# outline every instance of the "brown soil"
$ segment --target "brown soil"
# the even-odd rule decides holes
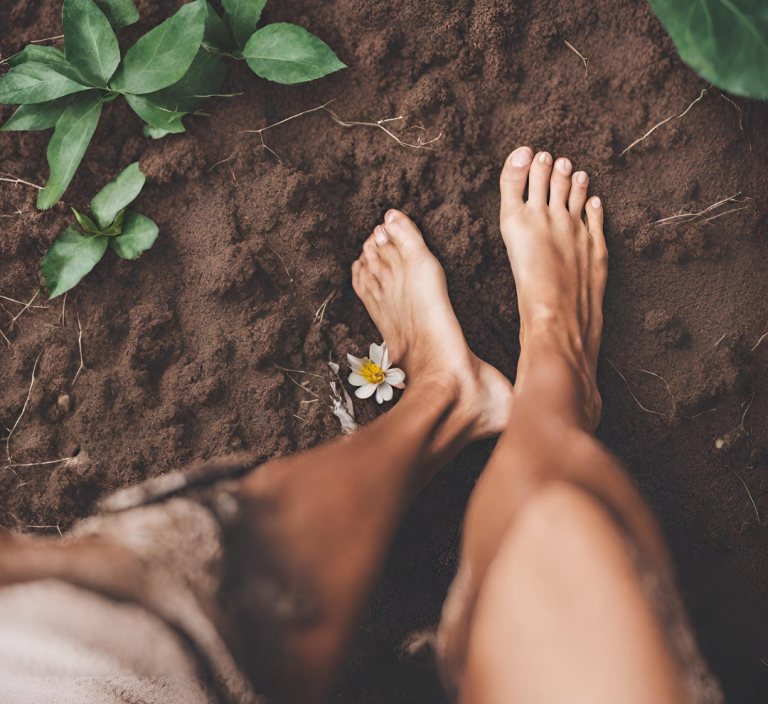
[[[139,158],[149,180],[135,207],[159,223],[157,246],[132,263],[108,256],[67,298],[64,325],[61,299],[26,311],[15,323],[0,309],[1,326],[12,345],[0,341],[0,419],[10,428],[23,408],[36,358],[41,355],[28,407],[10,442],[15,464],[77,456],[77,461],[0,472],[0,520],[8,530],[69,525],[91,511],[96,499],[115,488],[212,456],[243,449],[260,462],[339,436],[337,419],[272,365],[324,374],[328,355],[361,354],[377,333],[351,288],[349,268],[367,236],[389,206],[411,213],[445,267],[453,300],[472,349],[512,377],[519,349],[515,291],[497,225],[499,168],[508,151],[521,143],[567,156],[592,175],[592,190],[604,199],[611,267],[606,300],[606,330],[599,379],[605,404],[600,436],[625,463],[667,533],[700,642],[731,703],[766,701],[768,685],[768,543],[740,477],[748,486],[761,517],[768,516],[768,342],[750,351],[768,325],[766,306],[768,108],[741,99],[749,147],[735,108],[713,89],[680,120],[672,120],[622,158],[620,151],[656,123],[683,110],[707,86],[682,64],[648,5],[641,0],[510,2],[503,0],[339,0],[329,3],[295,0],[268,4],[265,19],[298,21],[325,39],[352,68],[311,84],[289,88],[259,80],[243,64],[232,65],[227,90],[244,95],[209,102],[210,117],[187,118],[188,132],[155,142],[142,137],[140,121],[119,100],[111,103],[65,200],[48,213],[36,212],[34,189],[0,183],[0,294],[27,302],[40,288],[40,257],[70,221],[69,205],[82,209],[113,173]],[[455,567],[462,510],[493,445],[489,441],[467,449],[424,493],[405,522],[335,701],[375,703],[443,701],[428,659],[399,659],[396,648],[411,632],[434,624]],[[3,0],[2,54],[9,57],[29,41],[60,34],[60,2]],[[244,130],[262,127],[335,98],[334,110],[345,119],[368,121],[401,115],[427,129],[392,124],[404,140],[442,135],[432,151],[403,148],[377,128],[342,128],[320,110],[264,134],[280,161]],[[38,184],[47,178],[45,151],[49,133],[4,133],[0,138],[0,170]],[[744,208],[713,220],[674,225],[650,224],[685,209],[698,210],[735,193],[752,199],[720,209]],[[143,22],[120,33],[124,45],[174,11],[179,2],[138,1]],[[85,368],[72,385],[79,364],[77,315],[82,325]],[[373,402],[356,402],[358,416],[368,422],[378,411]],[[325,397],[328,387],[319,379],[294,375]],[[565,45],[566,39],[590,60],[588,77],[580,58]],[[321,324],[314,314],[333,291]],[[644,412],[608,359],[625,375]],[[21,306],[0,300],[14,316]]]

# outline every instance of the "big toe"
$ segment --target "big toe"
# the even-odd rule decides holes
[[[516,210],[523,206],[523,197],[527,183],[530,166],[534,154],[530,147],[522,146],[512,152],[506,160],[501,175],[500,181],[502,210],[507,212]]]
[[[386,213],[383,227],[384,231],[389,239],[397,248],[401,255],[406,256],[426,247],[422,234],[410,218],[400,211],[392,209]]]

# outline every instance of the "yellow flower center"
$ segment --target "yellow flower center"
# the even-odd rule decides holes
[[[378,385],[384,382],[385,378],[385,374],[382,368],[367,358],[363,365],[360,373],[366,381],[372,384]]]

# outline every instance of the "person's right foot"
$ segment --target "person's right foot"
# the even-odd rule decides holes
[[[517,288],[520,321],[521,355],[518,370],[518,383],[524,378],[530,359],[528,353],[530,339],[543,335],[569,360],[585,383],[585,411],[589,423],[594,430],[600,419],[601,401],[596,385],[596,369],[602,330],[602,305],[607,273],[607,250],[603,232],[603,212],[599,197],[592,197],[587,204],[588,175],[581,170],[572,175],[572,165],[568,159],[560,158],[554,163],[550,153],[542,152],[535,155],[529,147],[520,147],[507,158],[501,176],[501,232],[507,248]],[[581,218],[586,208],[586,219]],[[528,197],[524,200],[527,185]]]

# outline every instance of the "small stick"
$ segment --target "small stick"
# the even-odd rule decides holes
[[[26,398],[21,412],[6,438],[6,453],[9,464],[11,460],[11,456],[9,448],[10,439],[19,423],[26,410],[31,394],[35,379],[35,374],[40,357],[42,354],[42,350],[36,359],[33,367],[32,376],[27,396]]]
[[[234,158],[235,154],[234,151],[230,156],[224,159],[217,162],[208,169],[208,173],[212,170],[217,166],[223,163],[225,163]]]
[[[47,309],[48,307],[44,305],[36,305],[32,306],[21,301],[2,295],[0,295],[0,299],[1,299],[18,304],[24,306],[41,309]]]
[[[768,338],[768,333],[766,333],[762,335],[758,341],[750,351],[750,352],[754,352],[761,343],[767,336]]]
[[[289,371],[310,375],[325,379],[325,377],[298,370],[287,370],[273,362],[274,366],[283,371],[286,376],[297,386],[314,397],[332,410],[334,410],[332,406],[324,401],[321,397],[311,390],[301,384],[292,377],[288,372]]]
[[[696,213],[680,213],[652,222],[653,225],[665,223],[678,220],[682,218],[693,219],[698,217],[702,217],[707,213],[729,202],[741,203],[752,199],[746,196],[742,201],[736,200],[741,193],[740,192],[732,196],[721,200]],[[737,208],[708,218],[704,218],[707,222],[720,216],[744,208]]]
[[[35,188],[39,190],[43,190],[43,187],[37,185],[33,183],[23,180],[19,178],[11,177],[12,178],[4,177],[0,177],[0,181],[7,182],[11,183],[15,185],[21,184],[29,186]]]
[[[749,435],[748,430],[747,432],[744,424],[747,413],[751,406],[755,396],[755,388],[754,377],[750,369],[748,367],[747,370],[750,375],[751,380],[752,384],[752,389],[750,397],[741,403],[743,408],[745,403],[747,404],[742,416],[741,424],[741,428],[745,434]]]
[[[66,327],[66,320],[65,316],[66,306],[66,301],[68,293],[69,292],[65,292],[62,307],[62,311],[57,322],[61,323],[62,327]]]
[[[636,140],[621,152],[620,157],[624,155],[635,146],[650,136],[655,130],[673,119],[679,119],[686,115],[696,103],[700,101],[704,96],[708,89],[703,89],[699,97],[694,100],[682,113],[668,117],[654,126],[644,135],[640,138]]]
[[[712,453],[721,464],[725,467],[733,474],[737,477],[745,489],[755,511],[758,520],[758,524],[762,524],[762,520],[757,506],[751,493],[747,485],[741,476],[728,465],[720,459],[720,457],[714,453]]]
[[[337,99],[335,98],[322,105],[294,115],[260,129],[256,130],[244,130],[240,133],[254,133],[259,135],[261,142],[261,146],[275,156],[282,165],[283,162],[279,155],[267,145],[264,140],[263,133],[268,130],[302,116],[323,109]]]
[[[333,111],[323,106],[325,110],[337,124],[345,127],[366,126],[380,129],[399,144],[404,147],[434,151],[433,147],[429,146],[440,139],[443,134],[442,130],[435,138],[423,143],[420,136],[417,143],[409,143],[402,140],[384,126],[385,122],[386,123],[402,120],[407,120],[404,116],[382,119],[374,122],[347,121],[342,119]]]
[[[311,376],[325,380],[327,380],[325,376],[320,375],[301,370],[285,368],[273,362],[273,365],[282,371],[287,372],[298,373]]]
[[[31,40],[30,43],[33,44],[42,43],[48,41],[53,41],[61,39],[65,38],[64,37],[64,35],[58,35],[52,37],[41,39],[35,40]]]
[[[64,462],[68,462],[75,458],[71,457],[67,457],[59,459],[48,461],[29,463],[16,464],[6,465],[0,468],[1,469],[6,469],[21,468],[39,466],[54,464]]]
[[[575,47],[566,40],[564,42],[568,48],[574,52],[578,56],[582,59],[585,67],[585,80],[588,76],[588,59],[581,54]]]
[[[745,136],[747,140],[750,152],[752,152],[752,146],[751,141],[743,123],[743,112],[740,106],[731,99],[726,95],[724,93],[720,93],[720,97],[727,101],[729,103],[734,106],[737,111],[739,120],[739,126],[741,130]]]
[[[40,292],[39,288],[32,298],[16,316],[14,316],[10,323],[9,330],[13,327],[13,325],[20,316],[29,309],[29,308]]]
[[[76,313],[79,333],[78,338],[78,344],[80,359],[80,365],[72,382],[71,388],[73,387],[78,378],[81,371],[84,367],[83,353],[82,344],[82,329],[79,317],[79,313],[80,312]]]
[[[328,304],[338,291],[334,290],[325,300],[315,314],[315,319],[318,324],[322,324],[324,314]]]
[[[638,399],[632,390],[628,382],[625,377],[618,369],[608,358],[604,356],[605,359],[622,379],[626,385],[631,395],[639,407],[644,411],[648,413],[656,415],[663,416],[664,414],[657,411],[651,410],[645,407]]]
[[[278,257],[283,265],[286,272],[289,277],[291,283],[294,281],[281,255],[268,244],[265,243],[268,248]]]
[[[640,372],[648,374],[653,376],[659,379],[665,383],[668,392],[673,401],[675,398],[674,394],[671,391],[670,386],[666,379],[660,375],[656,373],[643,369],[639,369]]]
[[[685,416],[686,419],[694,419],[708,413],[717,411],[717,407],[716,407],[699,413],[692,416]]]
[[[0,329],[0,334],[6,343],[7,343],[8,347],[12,346],[12,344],[11,342],[5,334]]]
[[[719,345],[725,338],[727,334],[728,333],[724,333],[718,340],[714,345],[714,348],[717,348]]]

